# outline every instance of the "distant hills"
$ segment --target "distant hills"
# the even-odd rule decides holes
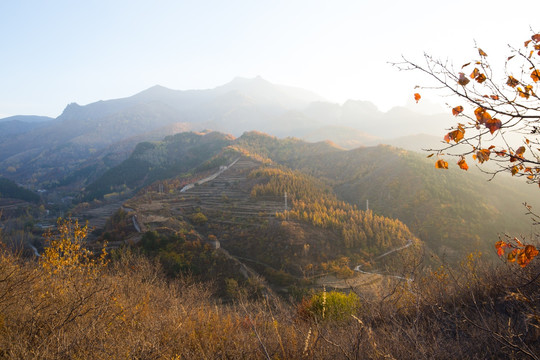
[[[401,221],[435,253],[453,261],[470,251],[479,250],[493,254],[493,244],[500,232],[517,233],[531,228],[521,203],[525,201],[534,200],[535,190],[504,178],[494,183],[477,174],[456,169],[445,171],[435,169],[432,162],[420,155],[390,146],[368,147],[345,151],[328,142],[309,143],[293,138],[281,139],[258,132],[248,132],[237,138],[215,132],[203,133],[186,133],[168,137],[160,142],[139,144],[130,157],[119,165],[111,169],[94,183],[88,186],[86,195],[88,199],[129,188],[135,190],[154,182],[175,179],[179,181],[187,174],[194,175],[227,164],[239,156],[246,156],[268,166],[278,166],[287,174],[287,169],[297,171],[295,178],[306,176],[316,179],[329,188],[308,191],[314,196],[320,191],[327,194],[329,189],[339,199],[364,210],[368,200],[370,210],[379,215]],[[292,192],[282,187],[283,191]]]
[[[209,129],[239,136],[246,131],[256,130],[281,137],[292,136],[309,140],[330,140],[342,147],[349,148],[387,142],[392,138],[408,136],[420,133],[439,135],[451,120],[447,115],[427,115],[417,114],[405,108],[395,108],[385,113],[378,110],[371,102],[350,100],[341,105],[329,103],[314,93],[301,89],[273,84],[257,76],[253,79],[239,78],[213,89],[181,91],[155,86],[130,97],[96,102],[82,106],[75,103],[69,104],[60,116],[54,119],[44,117],[18,116],[0,120],[0,173],[22,183],[38,186],[53,186],[70,174],[94,163],[99,174],[126,158],[137,142],[157,140],[180,131]]]

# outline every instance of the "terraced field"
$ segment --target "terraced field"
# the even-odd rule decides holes
[[[189,214],[199,210],[208,216],[210,222],[249,224],[255,225],[263,218],[273,217],[277,211],[282,211],[284,207],[283,199],[275,197],[260,198],[256,200],[250,197],[250,193],[253,181],[248,178],[249,173],[261,165],[257,162],[246,158],[241,158],[233,165],[213,180],[194,187],[180,194],[180,198],[172,200],[171,207],[184,214]],[[257,221],[253,223],[254,216]]]
[[[134,208],[139,216],[143,231],[152,224],[164,223],[170,218],[177,218],[181,217],[187,219],[195,213],[201,212],[207,217],[209,226],[216,224],[224,225],[259,226],[261,222],[275,217],[276,212],[284,210],[284,202],[280,197],[252,198],[250,195],[251,189],[256,180],[249,179],[248,175],[254,169],[260,166],[260,163],[248,158],[240,158],[226,169],[222,169],[217,176],[211,176],[172,194],[151,194],[152,198],[143,203],[129,202],[127,206]]]

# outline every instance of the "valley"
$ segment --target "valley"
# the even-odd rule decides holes
[[[349,102],[340,106],[310,103],[310,93],[294,101],[260,78],[253,81],[243,79],[209,92],[178,93],[158,86],[133,97],[80,106],[73,103],[58,119],[39,118],[35,124],[25,117],[0,121],[0,128],[10,132],[0,144],[0,236],[3,247],[14,251],[1,253],[0,269],[20,266],[13,276],[42,275],[16,283],[44,289],[36,296],[19,299],[10,316],[19,317],[21,303],[48,304],[47,324],[55,321],[59,312],[69,311],[104,329],[93,336],[91,342],[115,323],[117,334],[132,324],[162,324],[173,319],[175,330],[201,327],[212,334],[220,325],[228,329],[219,339],[229,339],[232,332],[250,337],[238,347],[241,354],[253,340],[253,331],[266,328],[265,342],[274,342],[274,352],[303,331],[297,344],[308,341],[311,333],[334,334],[327,352],[334,355],[338,342],[346,345],[377,332],[377,345],[397,334],[418,332],[417,318],[429,325],[420,337],[423,341],[437,331],[433,354],[441,342],[455,343],[454,323],[516,318],[499,309],[517,308],[533,302],[511,300],[506,290],[515,285],[516,269],[498,266],[494,242],[514,236],[534,238],[530,209],[536,209],[536,190],[510,177],[499,176],[489,183],[479,168],[438,170],[420,149],[437,145],[439,139],[428,135],[408,135],[383,139],[381,131],[416,116],[399,108],[383,115],[366,102]],[[534,266],[517,276],[527,287],[535,281]],[[410,123],[440,122],[436,116],[423,116]],[[88,319],[86,313],[100,320],[105,313],[112,316],[108,323]],[[409,338],[388,345],[408,349]],[[181,315],[168,315],[177,300]],[[466,331],[479,338],[478,327],[469,327]],[[180,338],[190,338],[200,330],[191,330]],[[197,349],[212,343],[196,340]],[[178,319],[190,319],[188,325],[178,325]],[[530,287],[524,290],[525,296],[535,296]],[[253,97],[245,96],[244,90],[255,91]],[[309,142],[290,135],[302,136],[317,142]],[[208,315],[210,326],[200,323]],[[143,333],[154,337],[154,329]],[[257,131],[240,131],[254,127]]]

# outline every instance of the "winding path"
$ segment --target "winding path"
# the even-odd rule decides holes
[[[357,265],[354,269],[354,271],[359,272],[365,274],[369,274],[378,275],[396,278],[401,280],[405,280],[409,282],[410,282],[414,279],[411,278],[406,278],[401,276],[395,275],[390,275],[382,274],[374,272],[369,272],[361,270],[361,265]],[[390,254],[407,248],[413,244],[413,241],[409,239],[406,244],[400,247],[390,250],[375,258],[375,260],[377,260]]]

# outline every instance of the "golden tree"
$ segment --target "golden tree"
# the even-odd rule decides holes
[[[56,232],[49,231],[45,234],[46,242],[46,246],[43,254],[40,258],[41,265],[51,274],[63,272],[71,272],[79,270],[86,270],[94,271],[107,265],[107,253],[104,245],[100,256],[96,257],[90,250],[86,248],[84,243],[88,233],[88,225],[81,226],[77,220],[73,221],[70,219],[58,219]]]

